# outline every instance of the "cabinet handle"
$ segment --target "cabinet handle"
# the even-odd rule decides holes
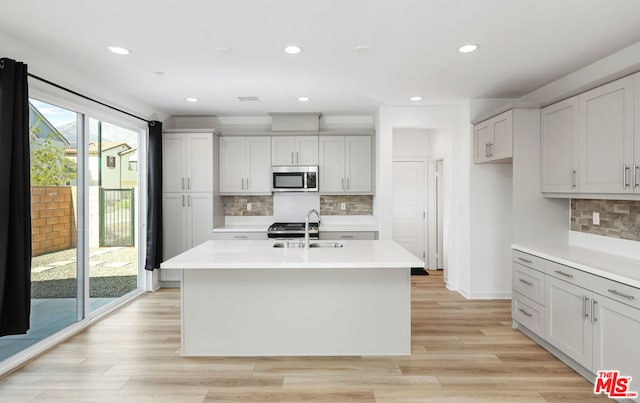
[[[350,179],[348,178],[346,178],[346,188],[347,190],[350,189]]]
[[[493,157],[493,145],[494,145],[493,143],[489,143],[489,153],[490,155],[488,156]]]
[[[355,237],[352,235],[341,235],[340,237],[343,239],[351,239]]]
[[[188,207],[191,207],[191,196],[189,195],[188,194],[187,199]]]
[[[532,264],[532,261],[531,260],[520,257],[518,257],[518,260],[522,261],[529,264]]]
[[[560,270],[557,270],[554,272],[565,277],[569,278],[573,278],[574,276],[572,274],[566,273]]]
[[[589,298],[585,296],[583,298],[582,311],[583,319],[585,319],[589,317],[589,314],[587,310],[587,306],[589,303]]]
[[[247,236],[245,235],[236,235],[235,234],[234,239],[247,239]]]
[[[594,300],[592,300],[591,309],[591,317],[592,323],[594,323],[598,321],[597,317],[596,316],[596,308],[597,302],[594,298]]]
[[[241,181],[241,189],[244,190],[244,178],[242,178]]]
[[[248,177],[246,180],[246,189],[249,190],[250,188],[250,182]]]
[[[488,158],[489,156],[489,143],[485,144],[485,157]]]
[[[608,293],[609,292],[616,295],[630,300],[634,300],[635,298],[634,296],[620,292],[614,289],[608,289]]]
[[[186,196],[182,195],[182,207],[185,207],[185,197]]]
[[[629,183],[627,181],[628,176],[627,175],[630,169],[630,167],[625,164],[623,166],[623,177],[622,175],[623,183],[623,189],[626,189],[629,185]]]
[[[184,191],[185,187],[185,178],[182,178],[181,183],[181,187]]]
[[[532,314],[528,312],[521,308],[518,309],[518,310],[525,315],[530,318],[533,316]]]
[[[633,182],[634,186],[634,190],[636,187],[640,187],[640,183],[638,181],[640,177],[640,172],[639,174],[640,166],[640,165],[636,164],[634,164],[634,180]]]
[[[533,283],[523,279],[519,279],[519,281],[527,285],[528,286],[533,286]]]
[[[576,176],[577,172],[575,169],[571,169],[571,178],[572,188],[575,189],[577,185]]]

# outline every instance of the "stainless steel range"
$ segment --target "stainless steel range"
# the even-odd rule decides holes
[[[297,238],[304,238],[305,232],[305,225],[304,221],[299,223],[274,223],[269,227],[267,232],[268,238],[284,239]],[[309,235],[310,239],[319,239],[319,226],[317,222],[309,222]]]

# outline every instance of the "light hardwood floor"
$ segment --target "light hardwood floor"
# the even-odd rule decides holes
[[[601,399],[592,394],[593,386],[519,332],[511,328],[510,301],[469,301],[444,287],[441,274],[412,277],[412,357],[283,357],[261,358],[184,358],[180,357],[179,290],[164,290],[148,294],[19,370],[0,380],[0,402],[222,402],[226,401],[277,402],[311,401],[316,402],[578,402]]]

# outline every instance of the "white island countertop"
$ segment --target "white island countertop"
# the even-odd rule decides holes
[[[205,242],[162,263],[160,268],[169,269],[304,269],[327,268],[399,268],[424,267],[423,262],[393,241],[387,240],[356,240],[340,241],[345,245],[341,248],[274,248],[274,240],[217,240]]]

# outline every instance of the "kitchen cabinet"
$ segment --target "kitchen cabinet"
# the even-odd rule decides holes
[[[319,240],[376,240],[376,232],[372,231],[324,231],[320,230],[319,235]]]
[[[514,250],[513,303],[513,321],[557,349],[582,367],[580,373],[588,372],[595,374],[601,370],[618,370],[625,376],[640,380],[640,346],[636,340],[640,330],[640,289],[535,256]],[[631,390],[640,389],[640,381],[632,381]],[[571,362],[567,362],[571,366],[575,365]]]
[[[475,146],[474,159],[475,163],[494,162],[507,162],[513,155],[512,147],[513,129],[512,123],[513,119],[513,112],[510,110],[478,124],[474,126],[474,138]]]
[[[264,240],[268,239],[266,230],[266,228],[264,232],[214,232],[212,240]]]
[[[318,165],[318,136],[272,136],[271,139],[271,166],[309,165],[313,166]]]
[[[578,191],[578,164],[579,160],[578,149],[578,98],[577,96],[546,107],[541,110],[541,182],[542,192],[549,192],[572,193]]]
[[[579,151],[580,155],[579,182],[579,189],[581,193],[619,193],[631,191],[634,137],[633,107],[634,97],[634,77],[630,76],[610,83],[586,92],[579,96]]]
[[[372,151],[371,136],[319,136],[319,176],[320,192],[327,194],[370,194],[372,190]]]
[[[162,141],[163,151],[163,192],[212,192],[213,184],[213,133],[163,133]]]
[[[220,138],[220,193],[229,195],[238,194],[271,194],[270,172],[271,162],[271,139],[267,136],[229,136]]]

